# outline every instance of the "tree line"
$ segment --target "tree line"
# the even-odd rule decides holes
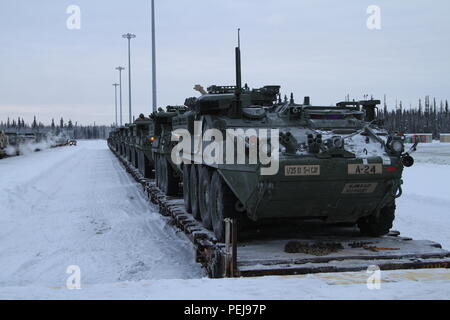
[[[395,106],[389,108],[385,96],[383,106],[379,111],[379,117],[384,120],[385,127],[390,131],[396,131],[402,133],[432,133],[434,139],[438,139],[441,133],[450,133],[450,112],[447,99],[438,103],[436,99],[427,96],[423,99],[419,99],[418,104],[414,106],[411,104],[405,107],[402,101],[395,103]],[[95,124],[91,125],[80,125],[76,122],[74,123],[70,120],[66,123],[62,117],[57,124],[53,118],[50,125],[45,125],[34,117],[33,123],[26,123],[23,118],[13,119],[8,118],[6,122],[0,120],[0,129],[5,130],[11,130],[31,132],[36,131],[45,132],[50,131],[56,134],[63,132],[75,139],[106,139],[114,128],[111,126],[100,126]]]
[[[385,127],[391,131],[397,131],[401,133],[432,133],[434,139],[438,139],[441,133],[450,133],[450,112],[447,100],[437,103],[435,98],[431,99],[428,95],[423,99],[419,99],[418,104],[415,106],[410,105],[406,108],[401,101],[396,103],[394,108],[388,108],[385,97],[383,107],[379,114],[380,118],[384,119]]]
[[[97,125],[95,123],[92,125],[80,125],[76,122],[74,123],[70,120],[66,122],[61,118],[57,123],[53,118],[50,125],[45,125],[40,121],[36,120],[36,115],[31,123],[25,122],[23,118],[13,119],[8,118],[6,121],[0,121],[0,130],[17,132],[20,133],[44,133],[51,132],[56,135],[62,134],[62,133],[67,135],[74,139],[107,139],[110,133],[113,128],[111,126]]]

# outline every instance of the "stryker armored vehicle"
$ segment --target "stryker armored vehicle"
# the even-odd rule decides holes
[[[127,160],[129,159],[128,154],[129,156],[129,124],[125,124],[123,128],[121,139],[123,147],[123,155]]]
[[[278,86],[269,86],[252,90],[241,85],[240,49],[236,47],[237,86],[212,86],[201,97],[188,99],[186,103],[190,111],[171,118],[173,129],[187,129],[191,134],[192,151],[183,154],[183,162],[176,167],[158,156],[156,163],[158,184],[168,195],[177,191],[179,172],[182,172],[184,201],[186,209],[206,227],[213,230],[219,241],[224,241],[224,219],[228,217],[249,220],[254,222],[271,219],[319,219],[332,223],[339,222],[357,224],[362,234],[373,236],[381,236],[387,234],[392,226],[395,210],[395,199],[401,195],[402,175],[403,167],[413,165],[413,159],[405,152],[403,137],[388,133],[376,117],[376,107],[380,102],[376,100],[339,103],[335,106],[312,106],[307,96],[301,105],[293,100],[281,102]],[[232,141],[231,146],[238,150],[239,143],[245,146],[244,163],[212,163],[204,160],[206,142],[201,139],[208,129],[214,129]],[[262,164],[259,152],[257,164],[249,164],[251,145],[263,146],[263,152],[272,156],[271,162],[278,164],[278,171],[272,174],[262,174],[268,165]],[[267,129],[279,129],[279,135],[275,138],[261,137],[261,132]],[[219,148],[226,156],[230,146],[223,141]],[[245,134],[235,129],[255,129],[257,133]],[[169,153],[174,144],[166,145],[163,153]],[[166,136],[171,127],[163,128],[161,135]],[[201,123],[199,133],[195,129],[196,123]],[[236,153],[231,159],[237,158]]]
[[[181,168],[172,162],[171,156],[172,150],[176,143],[172,141],[172,135],[173,127],[172,120],[176,117],[185,113],[188,109],[184,106],[168,106],[165,111],[161,108],[150,116],[153,121],[153,127],[150,133],[154,140],[152,145],[152,149],[155,165],[155,175],[156,185],[167,195],[174,195],[178,194],[181,174]]]
[[[117,150],[121,156],[125,156],[126,152],[125,151],[125,142],[126,128],[122,126],[117,129],[117,133],[116,140]]]
[[[149,133],[154,131],[154,126],[153,122],[150,118],[146,118],[142,113],[135,122],[136,130],[135,144],[136,160],[136,167],[141,173],[145,178],[152,178],[153,174],[154,162],[152,152],[152,147],[155,137]]]
[[[136,144],[136,126],[134,123],[129,125],[129,138],[128,142],[129,148],[128,160],[133,164],[133,166],[137,167],[136,145]]]

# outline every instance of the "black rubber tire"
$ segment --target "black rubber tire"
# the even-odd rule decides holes
[[[191,208],[191,212],[194,218],[198,220],[200,220],[201,219],[199,207],[198,189],[199,185],[198,172],[198,165],[191,165],[190,174],[189,192],[190,196]]]
[[[179,179],[180,178],[176,177],[175,172],[171,165],[168,161],[165,156],[161,156],[161,160],[163,168],[163,187],[162,191],[168,196],[173,196],[178,195],[179,191]]]
[[[135,168],[137,168],[138,170],[139,162],[138,164],[139,151],[135,149],[134,158],[134,164]]]
[[[149,161],[147,157],[143,151],[138,151],[138,168],[144,177],[145,178],[149,179],[153,178],[153,171]]]
[[[395,220],[395,211],[396,207],[395,203],[393,203],[381,209],[379,216],[374,215],[360,219],[358,222],[358,226],[362,235],[374,237],[379,237],[388,234],[393,225],[393,221]]]
[[[161,189],[164,194],[167,195],[167,164],[165,160],[163,155],[159,155],[159,164],[161,167],[161,177],[160,175],[161,183]]]
[[[237,199],[227,185],[219,173],[215,171],[212,176],[211,184],[210,201],[210,212],[211,216],[212,228],[219,242],[224,242],[225,238],[225,227],[224,218],[234,218],[238,216],[235,210],[235,206]]]
[[[142,151],[143,161],[143,174],[145,178],[150,179],[154,177],[153,174],[153,169],[149,160],[146,155]]]
[[[155,155],[156,173],[156,183],[158,188],[162,190],[163,186],[163,169],[160,158],[161,158],[159,154],[158,154],[156,155]]]
[[[202,222],[205,227],[210,230],[212,229],[211,213],[210,211],[211,207],[210,202],[211,182],[211,169],[205,166],[201,166],[199,169],[199,194],[198,192],[199,209]]]
[[[192,211],[190,193],[190,175],[191,165],[184,164],[183,167],[183,195],[185,210],[189,213],[193,212]]]

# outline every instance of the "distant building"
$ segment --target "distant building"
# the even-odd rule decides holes
[[[432,143],[433,141],[433,134],[431,133],[419,133],[415,134],[405,134],[405,143],[413,143],[417,142],[422,143]]]
[[[450,133],[442,134],[441,132],[440,137],[440,142],[443,143],[450,143]]]

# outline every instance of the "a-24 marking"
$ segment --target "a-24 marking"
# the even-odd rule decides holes
[[[371,175],[382,174],[382,165],[380,164],[366,164],[368,165],[362,164],[349,164],[348,167],[348,174],[353,175]]]

